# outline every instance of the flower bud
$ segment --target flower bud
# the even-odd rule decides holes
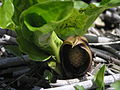
[[[89,48],[87,39],[85,37],[77,36],[70,36],[72,37],[68,37],[64,42],[60,49],[60,57],[61,63],[65,77],[71,78],[76,77],[83,75],[90,70],[92,62],[92,54],[90,48]]]

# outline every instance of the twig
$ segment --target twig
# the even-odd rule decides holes
[[[102,49],[103,48],[113,54],[119,58],[120,58],[120,52],[110,46],[106,45],[102,45]]]
[[[5,58],[5,59],[2,59],[0,60],[0,68],[6,68],[6,67],[10,67],[10,66],[22,65],[22,64],[26,64],[26,62],[29,62],[30,60],[27,55],[23,56],[23,59],[19,57]],[[25,59],[23,60],[23,59]]]
[[[7,85],[5,88],[9,87],[9,86],[18,80],[25,76],[27,74],[23,74],[16,79],[8,84]]]
[[[112,42],[114,40],[112,39],[107,37],[101,36],[97,36],[93,34],[88,34],[84,35],[87,39],[89,43],[101,43]]]
[[[95,48],[91,47],[89,48],[92,50],[94,50],[94,52],[98,52],[99,52],[112,57],[117,57],[111,53],[104,50],[98,48],[102,48],[100,47],[97,48],[96,46]],[[96,57],[96,53],[95,53],[95,57]],[[101,56],[101,58],[102,58],[102,57]]]
[[[85,34],[84,36],[86,37],[89,43],[97,43],[98,41],[98,37],[96,35],[92,34]]]
[[[4,34],[1,40],[6,42],[4,43],[7,44],[16,45],[17,43],[16,38],[12,37],[8,35]]]
[[[1,37],[0,40],[0,45],[5,44],[8,42],[4,41]]]
[[[31,70],[29,69],[31,68],[24,68],[24,69],[17,71],[13,72],[13,76],[18,76],[23,74]]]
[[[94,69],[91,70],[91,74],[93,75],[100,69],[103,64],[100,63],[98,64],[97,65]]]
[[[62,84],[64,85],[66,86],[63,86],[54,88],[44,89],[39,89],[42,90],[75,90],[74,86],[77,85],[83,86],[85,89],[90,89],[96,87],[93,81],[94,80],[89,80],[77,83],[76,83],[69,85],[67,85],[69,84],[65,85],[66,83],[66,80],[62,80]],[[113,75],[106,76],[105,75],[104,80],[105,85],[111,85],[109,84],[116,82],[114,81],[120,80],[120,74],[115,74]],[[53,83],[50,85],[54,86],[58,86],[60,84],[58,83]]]
[[[1,29],[0,27],[0,36],[3,36],[4,34],[8,35],[12,37],[16,37],[17,36],[15,31],[13,30],[5,29]]]
[[[7,73],[13,73],[15,77],[16,75],[18,75],[18,74],[21,75],[21,72],[22,74],[24,73],[23,71],[29,70],[28,69],[30,69],[30,68],[28,68],[27,66],[11,67],[10,68],[4,69],[0,71],[0,75],[7,74]],[[23,72],[23,73],[22,73]]]
[[[96,28],[92,27],[88,29],[88,32],[96,35],[98,36],[102,35],[100,33]]]
[[[94,62],[99,63],[105,63],[108,62],[104,60],[104,59],[97,56],[94,58],[93,57]]]
[[[113,42],[101,43],[89,43],[89,45],[95,45],[93,46],[103,45],[107,45],[116,44],[120,44],[120,41],[115,41],[117,42]]]
[[[117,59],[113,57],[106,55],[103,53],[99,52],[92,48],[91,49],[92,51],[95,55],[100,57],[106,60],[109,60],[113,62],[118,65],[120,65],[120,60]]]
[[[57,82],[55,83],[51,83],[50,85],[55,87],[58,86],[70,85],[75,83],[79,83],[80,81],[80,80],[76,78],[76,79],[63,80],[57,80]]]
[[[108,68],[113,72],[116,73],[119,73],[120,71],[117,70],[112,68]]]
[[[112,45],[108,45],[110,46],[118,51],[120,51],[120,44],[110,44]]]
[[[110,87],[111,88],[106,88],[106,90],[116,90],[114,88]]]
[[[114,75],[116,73],[112,72],[108,67],[106,70],[109,74]]]

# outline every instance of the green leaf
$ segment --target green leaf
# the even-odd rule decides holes
[[[82,8],[82,5],[81,8],[79,10],[75,9],[74,8],[73,12],[70,17],[63,21],[64,22],[59,23],[55,30],[55,31],[58,35],[59,37],[65,40],[67,37],[71,36],[80,35],[84,35],[87,31],[88,29],[99,15],[101,13],[106,9],[103,7],[104,8],[96,6],[93,4],[88,5],[90,6],[86,6]]]
[[[106,5],[110,0],[103,0],[99,3],[102,5]]]
[[[0,28],[6,28],[10,26],[12,23],[13,25],[13,22],[11,18],[12,18],[14,11],[14,7],[12,3],[12,0],[3,0],[2,5],[1,7],[0,5]]]
[[[102,90],[100,89],[104,88],[104,73],[106,69],[106,66],[104,64],[96,74],[94,78],[94,81],[98,87],[98,90]]]
[[[111,84],[111,88],[112,87],[116,90],[120,90],[120,80],[116,81],[115,83]]]
[[[58,62],[60,62],[59,53],[60,46],[62,45],[62,41],[59,39],[54,31],[46,34],[45,32],[45,34],[38,32],[40,31],[35,31],[34,34],[33,38],[34,37],[33,41],[38,47],[47,52],[51,54],[52,55],[56,56],[57,63]]]
[[[87,30],[92,24],[99,15],[100,14],[106,9],[110,7],[111,6],[106,3],[113,3],[113,6],[119,4],[119,1],[117,0],[114,1],[116,2],[112,2],[115,0],[104,0],[100,3],[96,4],[89,4],[89,5],[80,1],[79,2],[77,1],[74,2],[70,1],[62,1],[60,0],[56,1],[50,0],[43,2],[40,0],[31,0],[25,1],[13,0],[13,3],[15,7],[15,12],[13,18],[19,28],[19,30],[16,30],[16,31],[18,35],[18,41],[22,50],[31,56],[34,60],[38,60],[39,57],[41,61],[42,60],[43,60],[51,55],[57,56],[56,57],[58,63],[59,61],[59,47],[61,46],[61,42],[63,41],[59,40],[61,39],[65,40],[68,36],[83,35],[85,34]],[[43,53],[43,58],[42,59],[42,55]],[[61,38],[59,39],[58,37],[60,37]],[[38,54],[42,53],[41,55]],[[30,48],[31,52],[29,50]],[[59,41],[59,45],[58,43]],[[32,51],[33,49],[33,53]]]
[[[22,50],[24,50],[27,54],[31,55],[29,51],[24,49],[28,48],[28,45],[25,44],[29,43],[30,45],[30,43],[33,44],[34,48],[39,49],[45,52],[46,52],[51,55],[55,55],[56,57],[57,62],[60,62],[59,55],[59,50],[62,43],[62,42],[57,36],[54,31],[55,27],[57,22],[60,22],[69,16],[69,15],[72,11],[73,3],[71,2],[63,2],[65,3],[58,1],[60,2],[49,2],[39,3],[31,7],[23,12],[21,16],[21,23],[20,30],[16,30],[20,32],[18,32],[18,41]],[[22,37],[19,36],[22,35]],[[35,55],[34,53],[33,57]],[[26,39],[27,41],[25,41]],[[22,39],[23,38],[25,39]],[[23,44],[24,42],[24,45]]]
[[[19,46],[20,44],[20,49],[24,52],[29,55],[29,57],[33,60],[40,61],[44,61],[49,59],[50,57],[51,56],[47,53],[46,53],[39,48],[31,42],[28,41],[23,38],[18,38]],[[22,39],[22,40],[21,41],[21,39]]]
[[[104,7],[93,5],[95,4],[90,4],[86,9],[82,9],[78,10],[81,12],[79,13],[84,13],[85,17],[86,15],[86,20],[85,18],[86,22],[82,24],[84,25],[83,26],[82,31],[87,31],[88,29],[93,23],[96,19],[105,9]],[[79,31],[79,33],[80,33],[80,32]]]
[[[74,8],[77,8],[77,10],[74,9],[73,12],[70,17],[65,20],[59,24],[55,30],[55,31],[58,35],[61,38],[65,40],[68,36],[83,35],[87,32],[88,29],[93,23],[100,14],[105,10],[111,7],[117,6],[120,5],[119,0],[104,0],[100,3],[93,4],[89,4],[89,5],[82,2],[79,2],[75,1],[74,4]],[[109,4],[111,3],[112,5]]]
[[[23,54],[20,50],[18,46],[14,45],[7,45],[4,47],[8,50],[7,51],[15,55],[16,56],[17,56],[21,57]]]
[[[31,6],[37,3],[37,0],[13,0],[14,10],[14,14],[12,18],[15,24],[18,25],[19,25],[19,19],[22,12]]]
[[[35,5],[34,5],[28,9],[23,12],[21,16],[22,18],[20,19],[24,19],[24,22],[26,26],[27,26],[29,30],[33,31],[37,30],[44,31],[42,30],[47,31],[43,29],[46,27],[44,25],[48,26],[47,27],[47,28],[52,27],[50,23],[56,23],[62,21],[71,15],[69,14],[72,13],[73,6],[73,2],[68,1],[64,2],[58,1],[52,1],[54,2],[50,1],[52,2],[47,2],[39,3]],[[52,31],[54,30],[53,28]]]
[[[57,63],[56,60],[52,59],[54,60],[50,60],[52,61],[48,62],[48,66],[58,74],[62,76],[60,64]]]
[[[46,60],[51,55],[55,55],[58,62],[59,62],[59,49],[62,43],[63,42],[59,39],[55,33],[56,32],[42,33],[39,31],[33,31],[35,32],[29,31],[26,27],[22,28],[25,30],[21,30],[17,29],[16,31],[18,36],[17,40],[22,51],[29,55],[33,60],[42,61]]]
[[[45,79],[49,81],[50,82],[51,82],[53,77],[52,73],[48,70],[45,70],[44,75],[43,75]]]
[[[31,41],[26,39],[27,38],[24,38],[22,33],[21,30],[20,31],[18,27],[16,31],[18,33],[16,34],[20,37],[17,37],[17,40],[20,48],[24,53],[28,54],[31,59],[34,60],[39,61],[43,61],[47,60],[51,57],[50,54],[49,54],[46,52],[45,52],[42,50]]]
[[[74,8],[78,9],[78,10],[82,8],[85,8],[89,6],[88,4],[82,1],[74,1]]]
[[[85,90],[83,86],[77,85],[74,86],[75,90]]]
[[[103,0],[101,1],[103,2],[99,3],[105,7],[110,8],[115,7],[120,5],[120,0]]]

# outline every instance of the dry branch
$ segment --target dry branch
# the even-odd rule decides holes
[[[95,85],[93,81],[91,80],[84,81],[82,82],[76,83],[69,85],[69,82],[68,85],[65,85],[67,83],[66,80],[62,80],[62,82],[63,86],[64,85],[66,86],[56,87],[57,88],[43,89],[43,88],[39,90],[74,90],[76,89],[72,86],[78,85],[82,86],[81,85],[86,89],[90,89],[95,87]],[[120,80],[120,74],[116,74],[114,75],[105,76],[104,78],[104,81],[105,85],[111,85],[109,84],[116,82],[114,81]],[[54,84],[50,84],[55,86],[56,85],[62,84],[61,83],[56,83]]]
[[[19,65],[26,64],[26,62],[30,61],[27,55],[23,56],[22,58],[18,57],[7,58],[3,59],[0,60],[0,68],[6,68],[7,67]]]
[[[113,57],[106,55],[103,53],[97,51],[92,48],[91,49],[92,51],[95,55],[100,57],[108,61],[111,61],[118,65],[120,65],[120,60],[117,59]]]
[[[93,46],[104,45],[109,45],[116,44],[120,44],[120,41],[114,41],[116,42],[112,42],[100,43],[89,43],[89,45],[95,45]]]
[[[108,45],[102,45],[102,48],[113,54],[119,58],[120,58],[120,52]]]
[[[3,41],[6,41],[6,44],[10,44],[14,45],[15,44],[16,46],[17,43],[16,38],[8,35],[4,34],[2,38]]]

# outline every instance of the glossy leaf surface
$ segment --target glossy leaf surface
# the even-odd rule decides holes
[[[12,24],[13,24],[12,18],[14,11],[14,7],[12,1],[13,0],[3,0],[2,2],[2,6],[0,6],[0,28],[7,28]]]
[[[106,66],[104,64],[97,73],[96,72],[95,79],[94,80],[96,84],[98,87],[98,89],[96,90],[102,90],[104,87],[104,75],[106,68]]]

